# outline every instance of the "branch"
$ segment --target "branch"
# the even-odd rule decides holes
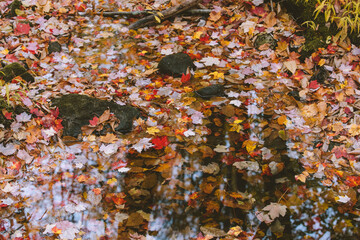
[[[95,13],[95,15],[101,15],[105,17],[127,16],[132,16],[147,15],[151,15],[151,11],[134,11],[132,12],[103,12]],[[210,14],[212,10],[208,9],[191,9],[183,12],[184,14],[195,15],[203,15]],[[84,12],[79,12],[79,15],[88,15]]]
[[[173,17],[174,16],[191,8],[199,4],[200,0],[185,0],[185,1],[178,5],[170,8],[160,12],[163,15],[162,20]],[[150,15],[143,18],[132,24],[127,28],[131,29],[136,29],[156,23],[156,21],[154,15]]]

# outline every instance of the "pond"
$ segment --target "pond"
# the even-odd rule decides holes
[[[261,51],[247,45],[251,38],[221,26],[216,30],[214,21],[211,30],[204,29],[204,17],[197,17],[194,22],[179,18],[174,19],[175,27],[157,27],[136,31],[124,29],[127,19],[120,20],[95,16],[77,16],[75,20],[65,20],[73,29],[71,35],[64,34],[59,40],[62,44],[62,50],[40,64],[44,73],[37,82],[29,86],[27,96],[43,106],[38,109],[48,109],[48,115],[37,115],[10,133],[3,129],[0,133],[10,138],[1,145],[1,210],[0,231],[2,239],[226,239],[355,239],[360,237],[357,195],[358,179],[352,173],[347,174],[342,170],[355,171],[344,159],[353,161],[354,157],[344,154],[343,159],[331,158],[331,153],[340,154],[344,144],[338,135],[342,130],[327,133],[326,121],[340,122],[340,118],[329,113],[335,108],[327,107],[337,100],[350,98],[353,92],[346,88],[338,89],[336,95],[331,86],[323,86],[320,91],[301,92],[301,77],[306,71],[292,73],[282,65],[284,51],[269,49]],[[77,93],[135,106],[142,111],[142,116],[135,120],[132,132],[125,134],[106,133],[102,135],[93,133],[77,138],[53,134],[48,137],[41,127],[46,116],[49,121],[55,121],[49,103],[52,96]],[[191,56],[197,66],[190,81],[161,74],[155,69],[160,59],[172,52],[185,52]],[[195,94],[194,90],[219,83],[224,86],[224,95],[205,98]],[[284,26],[276,32],[278,41],[299,41],[294,31]],[[25,132],[38,137],[34,142]],[[218,63],[202,61],[203,56]],[[240,11],[237,19],[246,20]]]

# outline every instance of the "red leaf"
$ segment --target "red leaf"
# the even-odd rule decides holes
[[[34,114],[38,117],[40,117],[44,116],[44,113],[40,110],[38,108],[34,108],[30,110],[30,113]]]
[[[308,89],[314,90],[318,90],[316,89],[320,88],[320,86],[317,81],[318,80],[314,80],[310,82],[308,87],[310,88]]]
[[[98,124],[99,118],[95,116],[92,120],[89,120],[91,126],[96,126]]]
[[[252,13],[256,15],[261,17],[265,16],[266,12],[267,13],[263,7],[254,7],[249,11]]]
[[[159,137],[152,139],[152,143],[155,145],[154,148],[155,149],[161,149],[168,145],[169,143],[167,136],[161,136],[163,137]]]
[[[332,149],[331,153],[332,151],[335,155],[337,159],[342,158],[340,157],[344,157],[346,158],[348,154],[346,148],[343,146],[336,146]]]
[[[57,106],[56,109],[52,110],[51,109],[51,113],[56,119],[58,117],[59,113],[59,109]]]
[[[182,74],[181,81],[183,83],[185,83],[189,81],[191,77],[191,75],[189,72],[188,74],[184,75],[186,74]]]
[[[12,118],[11,119],[12,112],[8,112],[7,110],[3,109],[2,112],[6,119],[11,120]]]
[[[15,29],[15,34],[18,35],[29,34],[30,29],[30,25],[27,23],[18,23]]]
[[[348,176],[346,179],[345,183],[350,187],[355,187],[360,185],[360,176]]]

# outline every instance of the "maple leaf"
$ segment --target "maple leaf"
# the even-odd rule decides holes
[[[338,159],[342,157],[347,157],[348,154],[346,148],[343,146],[335,146],[332,150],[332,151]]]
[[[12,112],[8,112],[6,109],[2,109],[2,112],[6,119],[10,120],[12,119],[11,115],[12,117]]]
[[[235,162],[233,165],[239,169],[241,170],[246,169],[250,171],[259,172],[260,168],[258,162],[254,161],[238,161],[240,162]]]
[[[153,127],[151,127],[147,128],[146,132],[152,135],[156,135],[155,134],[160,132],[160,129],[155,126]]]
[[[350,198],[346,195],[345,196],[341,196],[335,197],[335,199],[337,202],[346,203],[350,201],[352,199]]]
[[[247,106],[248,111],[246,112],[250,115],[263,113],[262,112],[262,110],[257,107],[258,106],[252,105],[248,105],[250,106]]]
[[[16,118],[17,122],[29,122],[31,118],[31,115],[30,115],[25,112],[22,113],[17,115]]]
[[[100,151],[104,152],[107,155],[111,155],[117,152],[117,151],[119,147],[117,144],[107,144],[109,145],[102,144],[100,148]]]
[[[151,140],[151,141],[154,145],[154,149],[161,149],[165,147],[169,144],[168,137],[166,136],[161,136],[163,137],[158,137]]]
[[[243,143],[242,147],[246,147],[246,149],[248,152],[249,153],[253,152],[256,147],[257,143],[258,142],[253,141],[248,139],[249,140],[245,140]]]
[[[97,126],[98,122],[99,122],[99,118],[95,116],[92,120],[89,120],[91,126]]]
[[[18,35],[29,34],[30,28],[30,27],[29,23],[18,23],[15,29],[15,35]]]
[[[269,205],[265,206],[262,210],[262,212],[257,212],[257,218],[261,221],[263,221],[267,223],[270,223],[275,220],[275,218],[279,217],[280,216],[285,216],[287,206],[277,203],[270,203]]]
[[[219,166],[218,164],[213,162],[206,166],[203,166],[201,167],[203,172],[206,173],[210,174],[214,174],[216,175],[220,170]]]
[[[187,131],[183,132],[183,134],[185,137],[194,136],[195,136],[195,132],[193,130],[189,129]]]
[[[218,58],[210,57],[205,57],[201,59],[201,62],[203,62],[205,66],[219,65],[220,64],[220,60]]]
[[[347,176],[346,179],[345,183],[350,187],[355,187],[360,185],[360,176]]]
[[[309,89],[314,91],[319,89],[321,87],[318,83],[317,80],[314,80],[310,82],[308,87]]]
[[[219,144],[215,147],[214,151],[216,152],[223,153],[229,152],[228,146],[227,148],[225,145],[219,145]]]
[[[150,141],[153,139],[149,138],[143,138],[141,139],[140,139],[138,143],[135,144],[131,147],[133,148],[139,152],[140,154],[143,150],[147,150],[147,149],[154,146]]]
[[[191,73],[186,73],[188,74],[182,74],[181,81],[183,83],[187,83],[191,78]]]
[[[111,133],[107,133],[105,136],[101,136],[100,139],[101,142],[106,143],[114,143],[119,140],[115,135]]]

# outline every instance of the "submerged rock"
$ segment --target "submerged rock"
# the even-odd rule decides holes
[[[224,96],[224,86],[220,84],[215,84],[213,85],[199,89],[200,90],[195,91],[196,94],[202,98],[206,99],[210,99],[212,97],[219,97]]]
[[[174,54],[168,55],[161,59],[158,65],[159,71],[164,74],[171,75],[177,77],[182,76],[182,74],[186,74],[187,69],[195,69],[195,66],[190,56],[185,53],[178,53]]]
[[[274,50],[275,49],[277,45],[277,41],[274,39],[272,35],[267,33],[262,33],[264,34],[259,34],[256,38],[254,42],[254,47],[258,50],[265,50],[269,48]]]
[[[10,11],[5,15],[10,18],[12,17],[16,17],[17,15],[16,10],[19,10],[22,6],[22,2],[19,0],[15,0],[10,4],[8,5],[8,9],[10,9]]]
[[[59,108],[59,117],[63,119],[62,125],[64,126],[63,133],[64,136],[70,136],[77,137],[81,132],[81,127],[89,124],[89,120],[93,119],[96,115],[98,117],[103,114],[105,110],[109,109],[120,121],[119,125],[117,126],[115,130],[124,133],[130,132],[132,129],[133,120],[140,116],[140,111],[136,108],[128,105],[122,106],[112,101],[101,100],[91,97],[85,95],[73,94],[68,94],[52,100],[52,105]]]
[[[14,78],[18,76],[19,76],[27,82],[32,82],[34,81],[34,77],[27,71],[25,67],[23,67],[20,63],[16,62],[14,63],[12,63],[6,66],[0,70],[0,78],[4,79],[7,82],[11,81]]]
[[[317,80],[317,82],[321,84],[325,83],[325,79],[326,80],[328,79],[330,75],[329,71],[326,68],[322,67],[318,67],[320,68],[316,69],[314,73],[310,79],[310,81]]]
[[[51,41],[49,44],[48,49],[48,54],[50,54],[54,52],[61,52],[62,48],[59,42],[55,41]]]

